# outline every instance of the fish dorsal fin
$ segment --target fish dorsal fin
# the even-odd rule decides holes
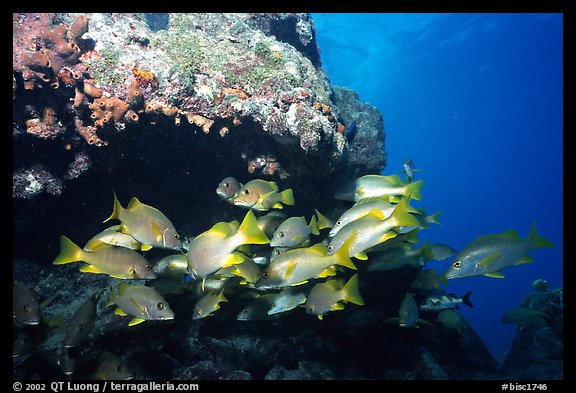
[[[290,285],[292,286],[297,286],[305,284],[309,281],[308,280],[304,280],[293,284]]]
[[[501,255],[500,253],[494,253],[487,256],[481,260],[478,264],[478,266],[483,267],[481,268],[487,269],[494,265],[497,262]]]
[[[229,267],[238,264],[242,263],[246,260],[245,259],[244,255],[238,252],[233,252],[224,258],[224,259],[222,267]]]
[[[232,228],[228,223],[224,222],[219,222],[214,225],[210,230],[211,233],[216,233],[225,237],[229,236],[232,232]]]
[[[288,264],[285,272],[283,276],[283,280],[285,280],[290,277],[293,273],[297,265],[297,263],[295,260],[291,260]]]
[[[115,314],[120,316],[124,317],[128,315],[124,310],[119,307],[117,307],[115,311]]]
[[[368,257],[366,253],[364,252],[361,252],[357,253],[354,257],[360,260],[368,260]]]
[[[340,290],[343,286],[343,280],[341,279],[333,279],[325,282],[323,285],[335,291]]]
[[[517,232],[513,229],[510,229],[501,234],[499,236],[503,238],[508,238],[512,240],[517,240],[517,241],[521,240],[521,239]]]
[[[319,235],[319,230],[318,223],[317,219],[315,215],[312,215],[312,217],[310,221],[309,226],[311,230],[311,233],[315,235]]]
[[[108,244],[98,239],[93,239],[95,240],[90,240],[85,246],[84,248],[89,250],[93,252],[97,249],[103,247],[104,247]]]
[[[274,191],[277,192],[279,191],[279,187],[276,182],[273,181],[269,181],[267,182]]]
[[[387,232],[379,239],[379,243],[382,243],[388,240],[397,236],[397,232],[391,230]],[[357,255],[356,258],[360,259]]]
[[[373,217],[378,219],[381,220],[385,219],[386,217],[383,212],[379,209],[371,209],[367,214],[367,216]]]
[[[495,272],[485,273],[484,275],[488,277],[497,278],[502,278],[506,277],[500,272],[496,271]]]
[[[140,318],[134,318],[129,322],[128,326],[131,327],[139,324],[145,321],[144,319]]]
[[[342,310],[346,307],[340,302],[337,302],[332,306],[331,311],[335,311]]]
[[[145,206],[135,197],[133,197],[130,201],[127,207],[127,210],[133,211],[133,210],[138,208],[142,206]]]
[[[321,255],[322,256],[326,255],[327,251],[327,246],[322,243],[319,243],[307,248],[307,250],[315,254]]]
[[[318,275],[317,278],[323,278],[327,277],[334,276],[337,274],[336,270],[334,266],[331,266],[327,268]]]

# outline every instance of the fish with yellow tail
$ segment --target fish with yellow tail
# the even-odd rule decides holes
[[[109,306],[116,305],[117,307],[115,314],[121,316],[133,316],[128,326],[135,326],[147,320],[172,320],[175,316],[168,303],[154,288],[140,285],[131,285],[119,283],[116,291],[111,289]]]
[[[151,206],[141,203],[137,198],[133,197],[130,201],[127,208],[123,208],[114,192],[114,204],[113,213],[104,222],[114,219],[121,221],[120,231],[129,234],[135,239],[146,246],[175,250],[182,250],[182,245],[180,236],[171,222],[161,211]]]
[[[271,209],[282,209],[284,205],[294,205],[295,203],[292,189],[287,189],[280,192],[277,184],[272,181],[267,181],[260,179],[256,179],[248,182],[241,187],[233,201],[234,205],[260,211],[267,211]]]
[[[146,251],[150,249],[150,246],[144,245],[135,239],[129,234],[121,232],[121,225],[115,225],[106,229],[95,235],[88,241],[84,247],[84,250],[89,251],[93,251],[93,246],[99,244],[99,242],[103,242],[107,244],[122,247],[129,248],[133,250],[139,250]]]
[[[223,288],[218,292],[214,291],[210,291],[197,301],[194,307],[192,319],[194,320],[202,319],[211,315],[221,307],[219,303],[228,301],[224,295],[224,290]]]
[[[365,260],[368,258],[365,252],[371,249],[371,248],[396,236],[397,232],[392,229],[403,226],[419,225],[417,219],[410,213],[409,198],[404,197],[395,207],[391,215],[387,219],[380,210],[374,209],[366,215],[349,223],[340,230],[330,241],[328,248],[328,255],[334,254],[343,244],[348,239],[354,234],[356,234],[355,240],[350,246],[349,255],[358,259]]]
[[[339,279],[329,280],[323,283],[316,284],[311,290],[304,305],[305,310],[308,314],[315,315],[322,320],[324,315],[329,312],[345,309],[343,302],[350,302],[359,305],[364,305],[364,301],[359,291],[358,282],[358,275],[354,274],[346,284],[343,284],[343,280]]]
[[[357,202],[363,199],[375,197],[392,196],[405,196],[409,195],[413,199],[418,200],[422,199],[421,190],[423,186],[423,179],[413,183],[404,183],[398,175],[391,175],[387,176],[381,175],[365,175],[350,182],[336,192],[335,197],[337,199]]]
[[[334,265],[343,266],[353,270],[357,270],[356,266],[351,262],[348,252],[348,246],[355,239],[353,237],[344,243],[340,250],[332,255],[327,255],[327,248],[324,244],[319,243],[307,248],[299,248],[289,250],[277,256],[266,268],[262,273],[255,285],[257,289],[271,289],[304,284],[309,280],[315,278],[320,278],[337,275]]]
[[[106,274],[112,277],[122,279],[153,279],[157,277],[152,268],[152,267],[141,254],[128,248],[111,246],[102,242],[93,243],[93,251],[85,251],[65,236],[60,236],[60,253],[53,262],[54,265],[59,265],[81,261],[87,263],[80,268],[80,271],[85,273]]]
[[[313,214],[309,224],[308,225],[304,216],[298,217],[291,217],[282,222],[278,227],[270,241],[270,247],[297,247],[302,245],[310,238],[310,234],[319,235],[319,231],[316,216]]]
[[[258,228],[256,217],[252,211],[248,211],[243,221],[237,229],[229,223],[223,222],[216,223],[213,227],[194,238],[186,255],[189,273],[193,279],[200,280],[224,267],[242,263],[246,259],[245,255],[237,251],[237,248],[246,244],[265,244],[269,243],[269,239],[262,230]]]
[[[492,234],[481,236],[474,240],[457,254],[454,261],[446,273],[444,274],[446,279],[453,279],[484,275],[489,277],[500,278],[505,276],[499,271],[509,266],[532,262],[532,258],[528,254],[529,251],[539,248],[548,248],[553,247],[553,243],[547,239],[537,234],[534,222],[527,238],[521,239],[516,231],[512,229],[500,234]]]

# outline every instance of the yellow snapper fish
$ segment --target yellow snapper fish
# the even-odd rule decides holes
[[[224,295],[224,289],[222,289],[218,292],[214,291],[210,291],[197,301],[194,307],[193,312],[193,320],[201,319],[207,317],[211,315],[221,307],[219,303],[228,301]]]
[[[398,229],[398,233],[407,233],[412,231],[416,229],[424,229],[429,228],[430,224],[439,224],[438,219],[442,212],[441,211],[430,215],[426,215],[423,209],[417,209],[414,216],[418,221],[418,225],[412,226],[403,226]]]
[[[388,218],[392,213],[396,205],[388,201],[388,198],[382,197],[375,198],[369,198],[361,200],[354,204],[351,208],[347,210],[337,219],[329,233],[329,237],[334,237],[344,226],[353,221],[366,215],[374,209],[381,211],[384,218]]]
[[[187,259],[189,273],[193,279],[200,280],[224,267],[241,263],[246,259],[245,255],[235,250],[241,246],[247,244],[265,244],[269,243],[268,237],[258,228],[256,217],[252,211],[248,211],[243,221],[237,230],[233,226],[225,222],[220,222],[214,225],[213,227],[194,238],[186,255]]]
[[[391,175],[387,176],[379,175],[364,175],[347,184],[335,194],[335,198],[341,200],[345,200],[357,202],[363,199],[375,197],[392,196],[406,196],[410,195],[411,199],[421,200],[421,190],[423,186],[423,179],[413,183],[404,184],[398,175]]]
[[[84,341],[92,330],[97,316],[97,305],[103,293],[102,290],[99,294],[95,293],[93,294],[84,302],[75,311],[67,325],[65,337],[63,343],[63,348],[70,348],[75,347]]]
[[[327,255],[327,248],[324,244],[319,243],[307,248],[302,248],[292,249],[276,257],[265,269],[256,283],[256,288],[261,289],[268,289],[299,285],[306,283],[310,279],[336,275],[336,271],[332,266],[337,265],[346,267],[350,269],[357,270],[356,266],[351,262],[348,252],[348,245],[355,240],[355,235],[344,243],[340,250],[332,255]]]
[[[323,283],[316,284],[309,293],[306,301],[304,307],[307,313],[313,315],[317,315],[319,319],[322,319],[324,314],[330,312],[344,309],[344,304],[341,302],[350,302],[359,305],[364,305],[364,301],[359,291],[358,284],[358,275],[354,274],[347,283],[343,285],[343,280],[339,279],[329,280]]]
[[[94,246],[99,244],[100,241],[110,245],[128,248],[134,250],[139,250],[146,251],[150,249],[150,246],[144,245],[135,239],[129,234],[121,232],[121,225],[114,225],[104,230],[91,238],[84,247],[84,250],[89,251],[93,251]]]
[[[152,268],[152,267],[141,254],[128,248],[111,246],[102,242],[93,245],[93,251],[86,251],[82,249],[65,236],[60,236],[60,253],[53,262],[54,265],[59,265],[82,261],[87,263],[80,268],[80,271],[85,273],[106,274],[112,277],[122,279],[153,279],[157,277]]]
[[[319,235],[319,233],[316,216],[312,215],[312,217],[308,225],[304,216],[300,217],[291,217],[287,219],[279,225],[270,241],[270,247],[298,247],[311,238],[310,234]]]
[[[504,277],[500,270],[509,266],[532,262],[532,258],[527,253],[533,249],[553,247],[553,243],[547,239],[538,235],[534,224],[532,224],[531,230],[528,236],[522,240],[513,228],[501,234],[493,234],[481,236],[474,240],[457,254],[454,261],[451,266],[445,274],[446,279],[452,279],[484,275],[489,277],[502,278]]]
[[[250,181],[241,187],[241,188],[234,199],[234,205],[260,211],[267,211],[271,209],[283,209],[283,204],[288,205],[294,205],[295,202],[292,189],[287,189],[281,192],[280,192],[277,184],[272,181],[267,181],[260,179],[256,179]]]
[[[182,250],[182,243],[179,235],[171,222],[162,212],[155,208],[142,203],[135,196],[131,199],[127,208],[123,208],[117,198],[116,194],[114,194],[114,204],[113,213],[104,222],[114,219],[121,220],[121,231],[130,234],[133,238],[147,246],[167,249],[178,250]]]
[[[287,217],[284,213],[277,211],[271,211],[265,215],[257,218],[258,226],[266,235],[267,237],[272,238],[274,233],[281,223],[285,221]]]
[[[186,254],[180,253],[166,256],[160,260],[154,265],[153,270],[157,275],[186,276],[188,273],[188,267]]]
[[[260,275],[261,271],[259,265],[251,258],[246,256],[243,262],[230,266],[219,269],[215,274],[224,277],[231,277],[236,276],[240,278],[239,284],[241,285],[254,284],[258,279]]]
[[[175,316],[168,303],[154,288],[140,285],[130,285],[123,283],[119,283],[116,291],[111,289],[109,306],[114,305],[118,306],[114,313],[120,316],[133,316],[128,326],[135,326],[147,320],[172,320]]]
[[[291,310],[302,304],[304,304],[307,298],[307,291],[300,289],[302,287],[285,287],[282,291],[277,294],[273,294],[273,301],[267,313],[269,315],[286,312]]]
[[[13,287],[13,318],[19,323],[23,325],[39,325],[41,320],[41,308],[35,292],[27,287],[23,282],[15,281]]]
[[[221,181],[218,186],[216,190],[217,195],[224,200],[229,203],[233,205],[234,203],[233,201],[239,190],[241,189],[242,185],[238,180],[233,177],[227,177]]]
[[[350,246],[349,252],[351,257],[355,257],[362,260],[368,259],[364,252],[396,236],[397,232],[392,229],[403,226],[418,225],[418,221],[413,215],[409,213],[409,198],[404,197],[396,206],[391,215],[387,218],[383,215],[381,211],[375,209],[371,211],[366,215],[356,220],[349,223],[338,232],[330,241],[328,248],[328,255],[334,254],[343,244],[348,239],[354,234],[356,234],[355,240]]]

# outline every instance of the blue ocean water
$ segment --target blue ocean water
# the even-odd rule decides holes
[[[503,269],[504,279],[477,277],[451,280],[446,290],[461,296],[469,290],[474,308],[461,307],[459,312],[469,321],[497,359],[502,359],[509,350],[518,326],[503,324],[499,321],[508,310],[519,305],[523,298],[532,291],[532,282],[541,278],[547,280],[551,289],[563,287],[563,67],[563,14],[312,14],[321,51],[322,65],[334,85],[345,86],[358,92],[360,99],[373,105],[382,112],[385,126],[388,163],[382,174],[400,173],[404,159],[412,159],[421,172],[417,172],[415,180],[424,179],[423,200],[413,205],[425,208],[428,214],[441,211],[440,223],[420,232],[420,242],[445,243],[459,250],[479,236],[515,229],[521,237],[527,236],[533,221],[539,234],[552,241],[556,247],[531,251],[534,263]],[[450,260],[429,263],[428,267],[442,272],[449,268]]]

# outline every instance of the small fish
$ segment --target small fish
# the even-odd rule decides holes
[[[344,134],[348,143],[352,143],[357,133],[356,121],[354,120],[353,120],[345,131]]]
[[[228,223],[222,222],[217,223],[213,227],[197,236],[192,243],[187,254],[188,271],[192,278],[200,280],[222,268],[236,264],[242,263],[247,257],[243,254],[235,250],[239,247],[246,244],[265,244],[269,243],[268,237],[258,228],[256,217],[252,211],[248,211],[242,223],[237,230]]]
[[[292,189],[287,189],[281,192],[280,192],[277,184],[271,180],[270,182],[260,179],[256,179],[250,181],[241,187],[241,188],[234,200],[234,205],[261,211],[267,211],[271,209],[282,209],[284,205],[294,205],[295,202]]]
[[[419,309],[425,311],[436,311],[448,309],[458,309],[458,304],[464,304],[471,308],[475,307],[473,306],[469,299],[471,292],[467,292],[462,298],[458,298],[455,294],[435,294],[427,296],[419,305]]]
[[[276,248],[272,249],[269,260],[269,263],[273,262],[275,258],[284,253],[294,248],[286,247],[274,247]]]
[[[399,326],[409,328],[416,327],[418,319],[418,306],[412,294],[410,293],[406,293],[401,304],[399,311]]]
[[[528,326],[541,325],[546,323],[550,318],[548,314],[543,311],[528,307],[518,307],[510,310],[502,317],[501,322],[507,324],[517,324],[521,326]]]
[[[424,265],[425,255],[429,252],[426,243],[418,249],[413,249],[409,246],[405,245],[398,247],[389,248],[381,252],[373,253],[371,254],[370,263],[367,268],[368,271],[382,271],[398,269],[407,266],[419,267]]]
[[[217,195],[227,202],[233,205],[234,203],[234,198],[243,185],[237,180],[233,177],[227,177],[221,181],[218,186],[216,190]]]
[[[113,353],[105,351],[93,351],[85,355],[84,355],[80,361],[82,368],[89,370],[86,374],[86,378],[92,380],[132,380],[135,378],[135,374],[130,370],[122,359]]]
[[[455,249],[450,246],[445,244],[441,244],[437,243],[438,244],[430,244],[430,253],[432,257],[431,260],[443,260],[454,256],[458,253]]]
[[[526,254],[533,249],[553,247],[553,244],[547,239],[538,235],[534,224],[532,224],[531,230],[528,236],[522,240],[513,228],[501,234],[493,234],[481,236],[476,239],[459,252],[451,266],[445,274],[446,279],[452,279],[484,275],[489,277],[504,278],[500,270],[509,266],[532,262],[532,258]]]
[[[91,238],[84,247],[84,250],[89,251],[93,251],[94,246],[98,246],[102,242],[111,245],[128,248],[134,250],[139,250],[146,251],[150,249],[150,247],[142,244],[127,233],[120,232],[121,225],[114,225],[104,230]]]
[[[256,288],[261,289],[270,289],[305,284],[309,279],[331,276],[336,274],[333,265],[338,265],[346,267],[353,270],[357,269],[350,259],[348,252],[348,245],[355,240],[355,235],[343,245],[339,251],[331,255],[327,255],[327,248],[322,242],[310,247],[293,249],[277,256],[265,269],[256,283]]]
[[[273,304],[277,294],[265,294],[255,299],[242,309],[237,316],[237,320],[242,321],[248,321],[267,320],[272,318],[268,312],[271,308]]]
[[[418,272],[411,285],[411,288],[425,291],[430,290],[436,288],[440,288],[440,282],[446,286],[448,285],[448,282],[444,275],[437,275],[435,269],[425,269]]]
[[[300,246],[309,239],[311,234],[319,235],[319,233],[316,216],[313,215],[308,225],[304,216],[300,217],[290,217],[279,225],[270,241],[270,247],[296,247]]]
[[[358,178],[347,184],[335,193],[335,199],[351,201],[357,202],[363,199],[375,197],[392,196],[406,196],[410,195],[410,199],[419,200],[422,198],[420,191],[423,186],[423,180],[407,184],[401,181],[400,177],[396,175],[382,176],[384,175],[366,175]]]
[[[375,209],[381,211],[384,218],[388,218],[393,212],[396,205],[389,202],[387,197],[378,197],[376,198],[371,198],[363,199],[347,210],[338,218],[329,233],[329,237],[334,237],[344,226],[353,221],[366,215]],[[412,212],[416,212],[416,210],[412,208]]]
[[[31,338],[25,333],[22,330],[17,336],[13,343],[13,358],[23,356],[31,353],[34,349],[34,344]]]
[[[258,226],[266,235],[267,237],[272,238],[276,230],[280,224],[286,220],[286,215],[279,211],[272,211],[267,214],[263,216],[257,218]]]
[[[350,302],[359,305],[364,305],[364,301],[359,291],[358,284],[358,275],[354,274],[347,283],[343,285],[343,280],[338,279],[330,280],[315,285],[310,292],[304,305],[306,312],[312,315],[317,315],[319,319],[323,319],[323,315],[331,311],[343,310],[345,305],[341,302]]]
[[[144,245],[159,248],[177,250],[182,250],[182,245],[180,236],[169,219],[159,210],[151,206],[141,203],[135,196],[131,199],[127,208],[123,208],[114,192],[114,205],[113,212],[110,217],[103,221],[104,223],[112,219],[116,219],[121,221],[121,231],[129,234]]]
[[[97,316],[97,305],[102,295],[103,291],[98,294],[94,293],[84,302],[80,306],[73,314],[68,324],[65,337],[63,343],[63,348],[70,348],[78,345],[85,340],[91,331]]]
[[[440,312],[436,318],[435,321],[441,324],[448,329],[454,330],[458,332],[464,336],[467,332],[471,330],[470,324],[459,314],[452,310],[448,309]]]
[[[366,215],[349,223],[338,232],[330,241],[328,248],[328,255],[335,253],[352,234],[356,233],[356,240],[350,246],[349,252],[351,257],[355,257],[362,260],[368,259],[365,252],[375,246],[396,236],[397,232],[392,229],[403,226],[417,225],[417,221],[412,214],[410,214],[409,198],[403,198],[396,206],[392,214],[386,219],[381,211],[375,209],[371,211]]]
[[[222,268],[215,273],[218,275],[226,276],[227,273],[232,276],[236,276],[242,278],[239,282],[240,285],[253,284],[257,281],[260,275],[261,271],[259,265],[251,258],[246,256],[242,263],[237,264],[227,267]]]
[[[81,261],[86,262],[80,269],[80,272],[100,274],[106,274],[114,278],[127,279],[153,279],[157,276],[152,269],[152,267],[141,254],[128,248],[111,246],[101,242],[97,245],[93,243],[94,251],[86,251],[82,249],[65,236],[60,236],[60,253],[53,262],[54,265],[59,265]]]
[[[267,312],[268,316],[269,315],[286,312],[291,310],[302,304],[304,304],[307,298],[307,292],[298,288],[300,287],[285,287],[282,291],[277,294],[273,294],[274,298],[270,308]]]
[[[15,281],[13,285],[13,318],[19,323],[23,325],[38,325],[41,320],[41,309],[35,292],[27,287],[23,282]]]
[[[414,180],[415,172],[419,172],[423,170],[417,169],[415,169],[415,166],[413,160],[409,159],[408,159],[403,162],[403,168],[402,172],[405,173],[406,177],[405,183],[410,183]]]
[[[438,219],[442,212],[438,212],[430,215],[426,215],[422,212],[418,212],[418,214],[412,214],[417,219],[418,223],[417,225],[409,226],[403,226],[398,229],[398,233],[405,233],[410,232],[417,229],[424,229],[429,228],[430,224],[439,224]]]
[[[60,355],[58,359],[58,364],[61,370],[64,374],[68,376],[73,375],[78,367],[79,360],[80,356],[79,351],[75,348],[68,348],[64,346],[61,349]]]
[[[129,315],[133,317],[127,326],[134,326],[148,320],[172,320],[175,316],[168,303],[154,288],[140,285],[131,285],[119,283],[116,291],[111,289],[109,306],[114,305],[118,306],[114,314],[121,316],[127,316]]]
[[[179,253],[167,256],[158,261],[153,267],[153,271],[158,275],[182,276],[186,276],[188,272],[188,267],[186,254]]]
[[[193,312],[193,320],[201,319],[207,317],[211,315],[221,307],[219,303],[228,301],[223,293],[225,291],[222,289],[218,292],[214,291],[210,291],[197,301],[194,307]]]

